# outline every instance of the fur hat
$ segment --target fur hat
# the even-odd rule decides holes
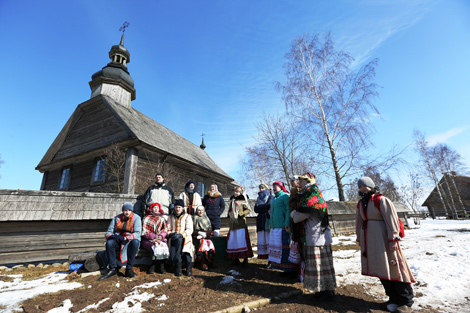
[[[183,199],[177,199],[175,202],[174,206],[179,206],[184,207],[184,203]]]
[[[129,210],[133,211],[133,204],[129,202],[125,202],[122,207],[122,211],[124,212],[125,210]]]
[[[301,175],[299,175],[298,179],[301,180],[305,180],[309,182],[310,183],[315,183],[316,181],[316,176],[312,173],[308,172],[306,173],[305,173]]]
[[[370,177],[361,177],[358,181],[358,187],[363,186],[363,185],[369,187],[369,188],[373,188],[375,187],[375,183],[373,181]]]

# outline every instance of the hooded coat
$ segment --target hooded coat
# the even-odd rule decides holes
[[[376,208],[372,197],[370,197],[365,211],[361,201],[356,213],[356,239],[359,243],[361,248],[361,260],[362,274],[368,276],[373,276],[381,279],[409,283],[415,282],[414,278],[404,256],[398,242],[398,251],[391,251],[389,247],[389,243],[395,241],[399,234],[400,227],[396,210],[392,202],[387,198],[383,196],[380,199],[380,210]]]

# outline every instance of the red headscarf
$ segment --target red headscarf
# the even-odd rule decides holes
[[[277,181],[279,182],[274,182],[273,184],[273,188],[276,185],[280,187],[285,193],[289,193],[289,192],[286,188],[284,183],[281,181]]]

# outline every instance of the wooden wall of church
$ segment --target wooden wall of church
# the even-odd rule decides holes
[[[53,162],[59,160],[109,145],[116,142],[122,141],[128,137],[127,133],[118,122],[112,113],[108,110],[104,104],[83,107],[83,113],[70,131],[66,139],[57,153],[53,158]]]

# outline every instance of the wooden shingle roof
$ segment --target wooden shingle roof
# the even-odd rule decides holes
[[[140,203],[137,195],[96,193],[82,192],[46,191],[20,190],[12,190],[0,189],[0,222],[13,221],[54,221],[77,220],[95,220],[110,219],[122,212],[122,205],[126,202],[130,202],[134,204],[134,211],[137,212],[140,208]]]
[[[99,95],[79,105],[46,153],[37,167],[37,169],[42,171],[43,167],[56,161],[102,148],[114,142],[121,142],[131,140],[135,140],[153,147],[178,159],[186,161],[222,176],[233,182],[233,178],[220,168],[210,157],[206,151],[135,109],[126,107],[117,103],[112,99],[104,95]],[[115,124],[113,127],[117,132],[113,134],[106,134],[105,138],[97,138],[103,133],[100,128],[90,134],[94,138],[87,138],[88,143],[73,144],[73,149],[63,149],[68,143],[67,139],[69,134],[75,131],[76,125],[80,125],[82,117],[90,111],[90,107],[105,111],[107,119],[102,121],[108,125]],[[101,128],[101,123],[94,123],[92,127]]]

